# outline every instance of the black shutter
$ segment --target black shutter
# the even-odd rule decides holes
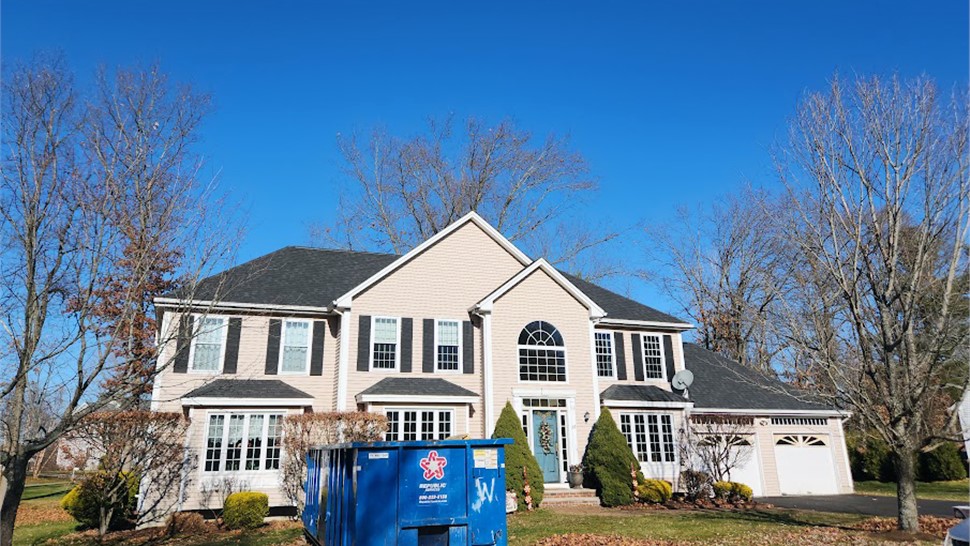
[[[672,335],[663,335],[663,343],[665,359],[667,381],[671,381],[674,374],[674,362],[672,342]]]
[[[191,342],[191,331],[192,319],[191,315],[182,315],[179,320],[178,330],[176,340],[176,354],[174,359],[173,368],[173,373],[186,373],[188,368],[189,355]]]
[[[279,356],[281,339],[282,321],[279,319],[269,319],[269,325],[267,343],[267,348],[265,366],[265,374],[270,375],[276,375],[278,371]]]
[[[410,373],[412,370],[413,318],[401,318],[401,336],[400,359],[400,372]]]
[[[473,326],[470,321],[462,321],[463,331],[463,354],[462,358],[463,366],[463,373],[468,374],[474,373],[474,345]]]
[[[225,360],[223,367],[223,373],[228,374],[235,374],[237,371],[237,366],[241,333],[241,323],[242,319],[239,317],[230,317],[228,323],[228,329],[226,341]]]
[[[624,345],[624,336],[622,332],[614,332],[614,342],[615,346],[614,348],[615,360],[617,368],[617,378],[620,380],[627,380],[627,375]]]
[[[640,334],[634,333],[631,337],[632,348],[634,364],[634,377],[636,381],[644,381],[643,358],[643,351]]]
[[[324,341],[327,325],[326,321],[314,321],[313,326],[311,346],[310,371],[310,376],[321,376],[323,372]]]
[[[362,314],[359,318],[358,343],[357,360],[357,370],[365,372],[369,370],[369,364],[371,317]]]
[[[434,319],[423,319],[422,362],[422,371],[425,373],[433,373],[435,370],[435,354],[434,347],[435,323]]]

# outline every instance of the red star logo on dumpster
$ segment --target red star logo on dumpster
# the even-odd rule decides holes
[[[419,463],[424,472],[423,476],[425,480],[436,479],[444,479],[444,468],[447,464],[447,460],[443,457],[439,457],[437,451],[430,451],[427,457],[421,459]]]

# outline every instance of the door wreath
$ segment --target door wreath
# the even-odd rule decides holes
[[[553,433],[552,429],[547,421],[543,420],[539,428],[539,438],[540,446],[546,455],[551,454],[555,451],[554,450],[552,435]],[[544,414],[545,416],[549,414]]]

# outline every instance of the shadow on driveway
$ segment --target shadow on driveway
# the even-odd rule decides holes
[[[896,517],[897,513],[896,497],[868,496],[851,494],[849,495],[814,496],[789,496],[756,498],[760,502],[769,503],[784,508],[841,513],[889,517]],[[959,502],[939,500],[917,500],[920,515],[929,515],[947,517],[953,517],[953,506],[963,504]]]

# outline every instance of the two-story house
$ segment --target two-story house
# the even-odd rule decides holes
[[[438,439],[460,434],[488,438],[506,401],[515,406],[549,485],[565,483],[567,466],[581,462],[591,428],[603,406],[611,410],[647,476],[676,481],[679,474],[678,434],[688,414],[738,415],[751,419],[751,434],[737,440],[753,447],[754,455],[732,478],[750,484],[758,495],[851,492],[852,486],[839,412],[789,396],[780,385],[682,339],[691,324],[559,271],[543,259],[529,258],[474,212],[469,214],[403,256],[295,247],[287,247],[204,280],[190,303],[167,297],[156,299],[165,332],[201,331],[164,346],[161,358],[175,363],[157,378],[152,397],[152,409],[184,412],[192,421],[188,447],[198,460],[183,509],[201,508],[200,490],[227,476],[270,494],[272,504],[283,503],[277,489],[281,449],[281,422],[285,415],[306,412],[367,410],[387,415],[389,440]],[[685,368],[696,378],[686,394],[670,387],[673,375]]]

